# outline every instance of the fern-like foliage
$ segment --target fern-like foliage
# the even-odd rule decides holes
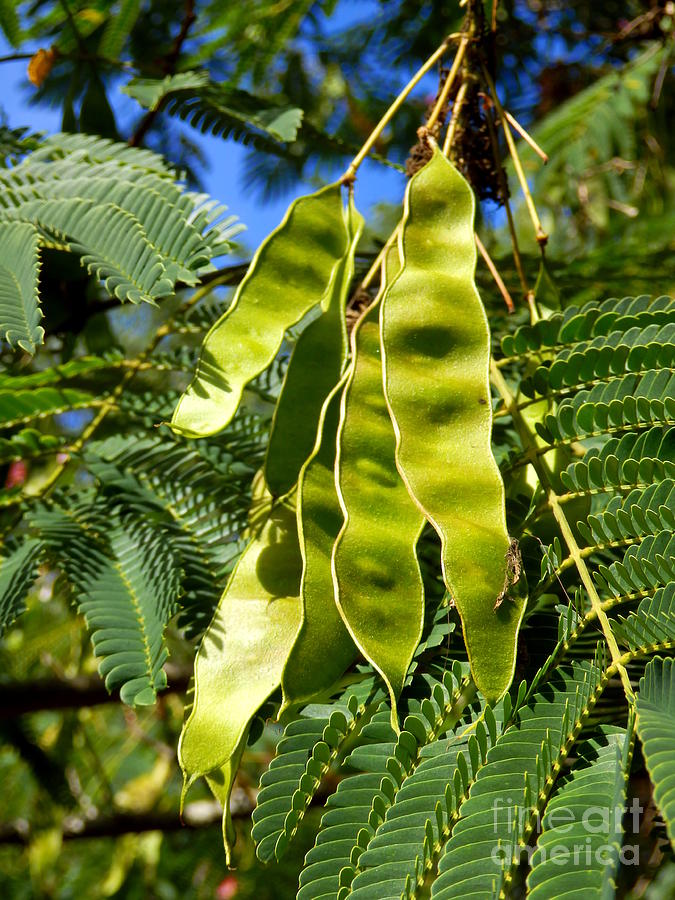
[[[212,269],[211,259],[229,250],[229,239],[236,232],[232,218],[222,218],[224,209],[203,196],[187,192],[158,155],[101,139],[75,135],[56,135],[47,139],[12,168],[0,171],[0,237],[4,251],[0,279],[0,333],[12,344],[32,353],[44,337],[38,295],[41,247],[75,253],[89,273],[97,279],[111,296],[136,303],[143,301],[152,303],[173,293],[177,283],[195,285],[201,275]]]
[[[123,89],[142,106],[151,110],[163,107],[169,114],[177,116],[201,131],[232,138],[265,150],[275,150],[275,145],[294,141],[302,121],[303,111],[295,107],[274,105],[231,85],[213,83],[205,71],[191,71],[168,76],[161,80],[149,79],[134,79]]]
[[[546,821],[531,861],[532,868],[528,878],[529,896],[536,900],[563,892],[600,898],[612,895],[620,858],[623,835],[621,826],[624,812],[627,776],[632,754],[630,735],[620,728],[604,725],[594,737],[578,746],[579,762],[572,771],[561,779],[547,808]],[[568,857],[565,875],[561,873],[560,860],[567,853]],[[588,817],[590,807],[593,818]],[[562,820],[556,825],[555,818]]]
[[[648,665],[640,685],[640,692],[637,705],[638,713],[638,733],[642,742],[647,768],[654,785],[655,800],[664,818],[671,841],[675,841],[675,788],[674,779],[675,769],[672,756],[672,743],[675,730],[675,677],[672,660],[656,657]]]
[[[462,642],[447,610],[434,599],[435,625],[413,662],[400,703],[407,712],[400,735],[392,731],[388,704],[382,693],[372,693],[372,675],[365,669],[353,676],[362,693],[357,700],[354,685],[327,704],[307,707],[289,721],[270,768],[262,777],[253,831],[261,861],[270,862],[281,857],[330,769],[340,774],[336,790],[328,798],[316,840],[300,876],[298,895],[303,900],[377,900],[407,898],[476,898],[520,896],[525,882],[530,896],[613,896],[631,834],[624,834],[623,812],[636,735],[641,741],[662,813],[671,824],[668,755],[670,660],[651,662],[638,689],[636,674],[652,654],[669,654],[675,646],[675,385],[672,372],[675,325],[675,300],[641,295],[572,307],[507,334],[492,367],[498,434],[509,444],[502,462],[513,530],[519,537],[532,594],[522,636],[521,681],[493,709],[473,694],[462,659]]]
[[[0,563],[0,631],[4,631],[25,609],[24,599],[37,575],[37,566],[44,547],[39,539],[32,538],[19,543],[7,542]]]
[[[43,338],[37,292],[42,247],[75,251],[115,296],[155,301],[161,293],[181,292],[155,313],[155,324],[136,326],[131,351],[110,347],[98,354],[79,344],[71,357],[64,344],[45,347],[34,360],[6,352],[0,372],[0,460],[5,487],[0,488],[0,629],[9,628],[34,601],[39,571],[49,575],[47,591],[72,601],[90,632],[92,652],[107,687],[133,705],[151,704],[166,683],[167,629],[171,622],[188,638],[198,637],[207,625],[243,544],[253,475],[262,462],[269,404],[260,403],[217,438],[193,443],[174,436],[163,423],[170,417],[185,372],[194,365],[198,344],[223,307],[223,297],[209,287],[189,291],[212,266],[211,258],[227,249],[232,222],[219,222],[221,208],[205,197],[185,192],[158,155],[96,138],[66,134],[43,142],[24,161],[4,170],[0,232],[5,249],[0,270],[5,329],[12,343],[30,353]],[[124,327],[123,311],[113,305],[104,327]]]
[[[650,165],[648,148],[643,136],[648,131],[649,115],[649,100],[659,68],[666,65],[670,49],[655,41],[641,54],[621,68],[611,68],[584,90],[580,91],[544,118],[534,130],[534,137],[550,156],[551,164],[542,169],[536,162],[536,156],[524,142],[522,149],[526,170],[535,177],[537,193],[543,204],[555,209],[568,204],[574,209],[581,209],[585,219],[602,228],[608,227],[608,213],[612,206],[620,211],[630,204],[640,201],[640,189],[631,176],[636,160]],[[590,116],[593,121],[593,129],[587,128]]]
[[[92,514],[92,505],[74,506],[61,502],[54,508],[38,508],[30,518],[30,526],[40,537],[51,560],[63,571],[72,587],[75,599],[91,633],[94,655],[100,658],[99,671],[110,691],[119,688],[122,701],[140,705],[154,702],[157,690],[166,686],[166,676],[162,667],[167,657],[162,634],[174,609],[179,592],[180,574],[175,555],[160,533],[140,520],[115,516],[103,518]]]
[[[8,516],[15,536],[6,543],[0,563],[0,623],[7,628],[23,611],[41,563],[62,572],[78,610],[84,615],[102,676],[110,690],[120,689],[122,700],[135,704],[151,703],[166,681],[162,666],[167,657],[165,630],[174,613],[187,636],[198,636],[208,623],[241,547],[241,536],[247,521],[251,479],[263,456],[267,419],[259,414],[240,419],[217,440],[189,444],[157,426],[172,407],[175,396],[153,390],[149,403],[148,385],[166,375],[166,365],[155,374],[151,362],[137,374],[140,363],[112,353],[107,359],[82,357],[64,364],[15,377],[21,389],[0,391],[3,429],[0,458],[28,469],[26,483],[0,493]],[[125,388],[103,399],[82,388],[104,372],[109,377],[111,372]],[[69,487],[52,493],[39,478],[33,490],[31,472],[38,476],[47,463],[54,476],[79,473]],[[59,433],[58,421],[81,417],[91,436],[73,440]],[[103,421],[115,433],[97,439],[93,426]],[[11,384],[9,372],[2,377]]]

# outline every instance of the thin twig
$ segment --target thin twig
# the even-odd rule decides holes
[[[541,158],[545,164],[549,162],[549,157],[520,123],[506,110],[503,111],[508,121],[513,127],[529,145],[534,151]]]
[[[358,153],[352,161],[342,177],[342,181],[346,183],[353,181],[359,167],[379,138],[381,134],[412,91],[424,76],[447,51],[453,36],[449,35],[443,42],[417,71],[395,99],[379,121]]]
[[[34,53],[17,53],[4,56],[0,56],[0,64],[2,63],[16,61],[28,60],[33,59]]]
[[[40,711],[90,707],[119,702],[119,692],[110,693],[99,675],[79,675],[68,679],[58,678],[42,678],[25,681],[7,682],[0,684],[0,719],[9,719]],[[167,664],[168,685],[162,693],[181,693],[187,690],[192,671]]]
[[[488,110],[486,120],[500,187],[501,195],[507,218],[507,223],[511,241],[515,266],[520,280],[524,298],[529,304],[532,293],[529,288],[519,248],[516,231],[508,195],[508,186],[500,158],[499,146],[494,124]]]
[[[650,102],[650,106],[655,110],[658,106],[661,94],[666,75],[669,69],[670,62],[670,58],[672,54],[672,41],[668,46],[665,52],[655,79]]]
[[[185,806],[183,813],[182,822],[177,811],[159,812],[153,811],[141,813],[129,812],[118,812],[91,820],[76,816],[68,816],[62,827],[61,836],[64,841],[78,839],[116,837],[131,833],[142,833],[150,831],[165,832],[218,826],[222,819],[222,809],[216,801],[198,801]],[[0,844],[29,845],[34,836],[23,820],[0,826]],[[254,804],[238,805],[232,812],[233,818],[249,818]]]
[[[495,265],[479,237],[477,233],[474,236],[477,247],[496,283],[503,297],[509,313],[515,312],[515,306],[506,286]]]
[[[86,53],[86,45],[77,27],[71,10],[68,3],[68,0],[59,0],[60,5],[64,10],[66,17],[75,37],[76,42],[82,53]]]
[[[482,66],[483,75],[487,84],[503,128],[506,141],[525,200],[533,225],[537,242],[543,248],[546,244],[549,238],[542,226],[526,179],[509,124],[498,96],[494,82],[486,66]]]
[[[180,30],[171,49],[165,58],[162,67],[166,75],[174,75],[182,48],[191,27],[196,19],[195,0],[186,0],[185,7],[185,12]],[[129,146],[139,146],[153,125],[162,106],[161,102],[144,115],[139,125],[128,141]]]
[[[465,54],[468,41],[468,37],[464,36],[461,41],[451,68],[447,76],[444,84],[437,101],[427,121],[426,128],[431,129],[436,121],[447,100],[451,88],[454,82]]]

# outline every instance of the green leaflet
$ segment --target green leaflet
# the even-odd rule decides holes
[[[38,279],[40,267],[39,234],[31,223],[2,223],[0,225],[0,239],[3,248],[2,261],[0,265],[0,335],[11,345],[20,347],[28,353],[34,353],[36,345],[43,343],[44,329],[39,323],[43,315],[38,302]]]
[[[204,340],[195,377],[179,401],[170,424],[174,431],[194,437],[212,435],[224,428],[234,416],[245,385],[267,368],[279,350],[285,331],[325,298],[330,289],[332,275],[346,252],[348,239],[342,205],[340,184],[336,183],[293,202],[281,223],[259,247],[229,309],[211,329]]]
[[[264,100],[226,82],[213,82],[205,70],[192,70],[166,76],[162,79],[135,77],[121,89],[145,108],[155,110],[161,105],[166,113],[179,118],[204,132],[252,144],[259,149],[278,149],[278,142],[294,142],[303,121],[303,110],[297,107],[277,104],[272,100]]]
[[[650,661],[640,682],[637,704],[637,732],[642,744],[646,767],[654,787],[654,799],[665,822],[670,843],[675,847],[675,761],[673,755],[673,742],[675,735],[675,667],[673,659],[656,657]]]
[[[37,576],[38,565],[43,548],[42,542],[35,538],[29,538],[18,544],[6,541],[0,561],[0,635],[25,609],[25,599]]]
[[[343,384],[341,382],[332,392],[323,408],[315,450],[301,471],[298,486],[298,531],[304,567],[300,592],[302,604],[302,623],[282,675],[284,707],[309,699],[334,685],[358,654],[353,641],[344,624],[334,601],[331,562],[332,550],[343,521],[335,484],[334,470],[336,450],[335,443]]]
[[[395,438],[383,395],[377,307],[375,305],[359,322],[352,336],[353,361],[348,382],[343,395],[336,467],[336,485],[345,521],[332,551],[336,604],[356,644],[385,680],[391,696],[392,723],[398,731],[396,700],[422,633],[424,610],[424,590],[415,548],[425,520],[412,501],[396,469],[394,456]],[[387,261],[389,272],[397,260],[394,252]]]
[[[300,469],[312,451],[316,435],[316,424],[324,401],[342,374],[347,354],[347,337],[345,317],[345,304],[354,269],[354,253],[363,228],[364,220],[355,208],[351,196],[345,219],[347,242],[344,255],[331,274],[330,281],[322,302],[323,311],[301,334],[294,349],[275,410],[265,464],[265,479],[270,490],[276,497],[287,493],[297,481]]]
[[[527,882],[529,899],[540,900],[560,896],[573,900],[601,900],[614,896],[623,833],[622,820],[626,798],[626,783],[632,757],[631,731],[611,726],[603,726],[576,750],[577,760],[555,791],[543,817],[543,831],[538,837],[536,850],[531,858],[531,868]],[[629,858],[634,849],[629,844]]]
[[[372,703],[375,676],[370,676],[349,688],[328,706],[314,704],[303,711],[303,715],[288,724],[276,748],[276,754],[269,767],[262,776],[252,817],[253,825],[251,835],[256,844],[256,854],[261,861],[268,862],[282,857],[296,833],[320,787],[325,783],[324,779],[345,749],[345,742],[354,740],[365,722],[372,716],[376,705]]]
[[[184,726],[179,745],[179,760],[186,777],[190,780],[223,768],[234,756],[256,711],[279,685],[281,672],[299,625],[300,614],[298,596],[301,568],[294,508],[277,502],[245,550],[233,572],[213,618],[199,648],[195,663],[195,692],[193,709]]]
[[[139,16],[141,5],[141,0],[122,0],[118,12],[111,15],[107,23],[102,37],[99,44],[98,52],[100,56],[110,59],[116,59],[122,51],[127,38],[131,32]]]
[[[506,558],[511,546],[505,520],[503,483],[490,447],[492,419],[488,376],[490,345],[488,323],[474,283],[476,253],[473,234],[474,196],[468,184],[436,147],[431,161],[410,180],[405,198],[403,227],[398,239],[404,268],[384,294],[381,323],[386,395],[397,437],[396,462],[412,496],[442,538],[444,579],[459,610],[475,683],[488,699],[497,699],[508,688],[514,673],[517,633],[525,606],[523,592],[503,598],[510,585]]]

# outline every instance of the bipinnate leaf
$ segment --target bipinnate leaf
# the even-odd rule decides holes
[[[641,680],[637,703],[637,731],[641,741],[647,769],[654,786],[654,800],[664,820],[671,843],[675,846],[675,757],[673,753],[675,738],[675,667],[673,659],[656,657],[649,663]]]
[[[17,346],[29,353],[34,353],[36,345],[43,343],[44,329],[39,323],[42,317],[38,299],[39,253],[39,236],[34,226],[26,222],[16,223],[0,222],[0,336],[11,344]]]

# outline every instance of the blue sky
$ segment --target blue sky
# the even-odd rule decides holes
[[[258,191],[245,187],[243,178],[244,162],[248,149],[232,141],[191,131],[191,136],[198,142],[208,162],[208,169],[202,173],[206,190],[214,197],[228,206],[230,212],[238,217],[248,230],[239,237],[250,251],[277,225],[291,200],[315,188],[307,184],[298,184],[291,192],[273,200],[262,200]],[[0,93],[0,106],[9,127],[29,126],[32,130],[50,133],[60,130],[60,110],[30,106],[31,87],[26,75],[27,62],[13,61],[0,64],[0,75],[4,89]],[[363,213],[367,215],[373,204],[384,199],[395,201],[401,197],[405,186],[402,174],[384,167],[380,164],[366,162],[362,168],[356,191],[356,203]],[[140,109],[127,97],[121,93],[118,86],[111,89],[110,100],[120,121],[126,122],[132,114],[140,115]],[[350,24],[362,15],[370,3],[352,5],[347,3],[346,18],[341,15],[341,25]],[[392,98],[397,93],[399,79],[401,88],[408,77],[408,72],[401,72],[392,77]],[[435,76],[431,76],[421,87],[421,94],[433,94],[435,90]],[[12,50],[0,34],[0,56],[11,54]],[[22,46],[21,52],[36,50],[36,46]]]

